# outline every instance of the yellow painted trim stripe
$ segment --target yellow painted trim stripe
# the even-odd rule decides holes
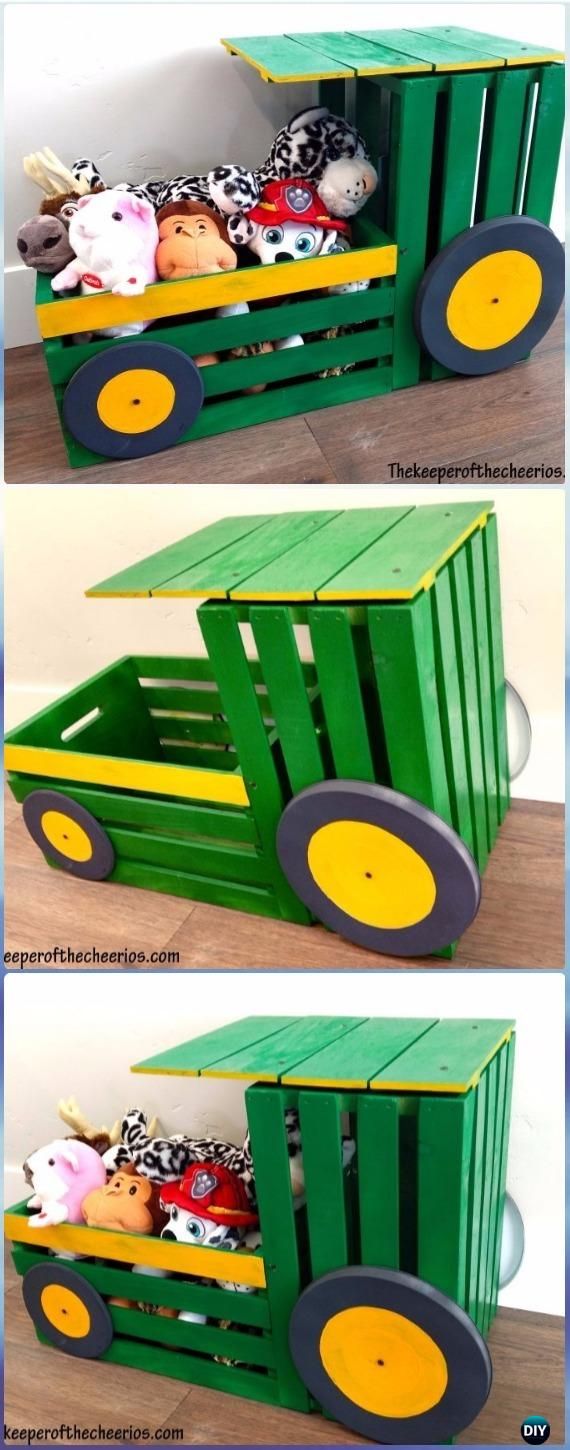
[[[234,272],[172,282],[164,282],[147,287],[143,295],[131,298],[115,296],[108,292],[39,304],[36,313],[40,334],[45,339],[85,330],[117,325],[135,321],[154,320],[242,301],[251,301],[269,297],[279,297],[345,282],[396,275],[397,265],[397,246],[390,243],[301,261],[281,263],[268,267],[245,268]]]
[[[475,70],[499,68],[504,68],[504,61],[499,58],[484,57],[486,58],[469,62],[452,62],[434,63],[434,73],[451,73]]]
[[[264,81],[276,83],[297,83],[325,79],[334,79],[353,78],[356,73],[353,67],[347,68],[343,70],[338,68],[330,71],[322,69],[308,71],[302,74],[297,72],[291,75],[275,74],[260,62],[253,59],[249,53],[222,39],[221,43],[230,55],[236,55],[247,62],[250,66],[256,70]]]
[[[371,1090],[378,1091],[390,1091],[395,1089],[412,1092],[455,1093],[464,1094],[477,1085],[483,1072],[488,1064],[495,1056],[503,1045],[511,1039],[514,1028],[510,1027],[491,1049],[476,1071],[467,1081],[459,1083],[442,1083],[440,1078],[437,1082],[409,1082],[398,1080],[393,1081],[373,1079],[369,1085]]]
[[[196,1077],[200,1076],[200,1069],[179,1069],[167,1067],[156,1067],[158,1068],[135,1065],[130,1067],[130,1072],[145,1075],[154,1075]]]
[[[301,1075],[293,1074],[289,1075],[284,1075],[281,1079],[282,1085],[289,1085],[348,1090],[365,1089],[369,1088],[367,1080],[350,1080],[306,1077]]]
[[[354,601],[365,599],[404,599],[414,597],[418,592],[429,589],[433,584],[437,574],[472,534],[486,526],[490,510],[486,510],[455,540],[432,567],[408,590],[377,589],[335,590],[326,586],[317,591],[317,599],[324,599]]]
[[[551,54],[543,54],[535,56],[531,55],[509,57],[506,61],[507,68],[518,66],[537,65],[551,63],[564,63],[565,57],[563,52],[554,52]]]
[[[74,1225],[61,1225],[38,1230],[30,1227],[29,1220],[17,1214],[6,1213],[4,1220],[6,1237],[11,1241],[63,1251],[84,1252],[97,1258],[110,1259],[132,1264],[161,1268],[216,1279],[222,1277],[231,1282],[241,1283],[257,1288],[264,1288],[266,1284],[265,1265],[262,1257],[244,1252],[240,1254],[196,1245],[187,1245],[141,1236]]]
[[[255,1070],[251,1072],[231,1071],[218,1070],[215,1066],[209,1069],[202,1069],[200,1075],[204,1077],[220,1078],[249,1081],[278,1083],[280,1079],[278,1074],[273,1072]]]
[[[9,770],[53,778],[158,794],[228,804],[245,807],[249,805],[249,798],[242,776],[220,771],[94,755],[84,755],[76,753],[8,743],[5,748],[5,766]]]

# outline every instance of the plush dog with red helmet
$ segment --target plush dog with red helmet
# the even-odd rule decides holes
[[[334,250],[339,236],[350,239],[350,229],[347,222],[330,216],[321,200],[315,185],[304,178],[271,181],[264,189],[260,199],[247,214],[231,217],[228,222],[228,229],[232,242],[237,245],[247,245],[263,264],[310,258]]]
[[[161,1186],[160,1197],[161,1207],[169,1214],[169,1223],[162,1229],[161,1237],[182,1243],[213,1247],[236,1248],[247,1229],[257,1224],[257,1215],[252,1211],[243,1182],[236,1174],[220,1163],[192,1163],[179,1181]]]

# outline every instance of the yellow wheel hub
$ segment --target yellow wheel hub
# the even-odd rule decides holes
[[[76,862],[85,862],[91,859],[93,852],[91,841],[86,831],[75,821],[69,816],[57,810],[48,810],[41,816],[41,827],[48,842],[63,855]]]
[[[432,911],[436,897],[436,883],[430,867],[411,846],[380,826],[354,820],[338,820],[319,827],[310,839],[307,856],[309,869],[317,885],[326,897],[349,917],[370,926],[388,930],[409,927],[424,919]]]
[[[459,279],[452,290],[447,306],[447,324],[452,336],[461,344],[478,352],[501,347],[520,334],[535,314],[542,294],[542,272],[536,261],[529,254],[516,250],[504,250],[487,256],[474,263]]]
[[[112,378],[102,387],[97,399],[97,412],[103,424],[113,431],[128,434],[141,433],[155,429],[169,417],[175,402],[175,389],[168,376],[151,368],[128,369]]]
[[[353,1403],[372,1414],[401,1419],[426,1413],[440,1402],[445,1392],[448,1380],[447,1367],[443,1354],[431,1336],[410,1320],[393,1311],[367,1306],[344,1309],[330,1318],[320,1337],[320,1354],[323,1366],[330,1380]]]
[[[91,1317],[87,1308],[77,1294],[62,1285],[55,1283],[46,1286],[41,1292],[41,1306],[46,1318],[55,1328],[71,1338],[78,1339],[86,1337],[91,1327]]]

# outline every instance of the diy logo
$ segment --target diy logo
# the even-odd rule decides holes
[[[545,1417],[538,1415],[532,1415],[526,1417],[521,1426],[521,1436],[524,1441],[535,1444],[545,1444],[550,1435],[550,1427],[549,1423]]]

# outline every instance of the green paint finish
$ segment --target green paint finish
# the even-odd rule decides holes
[[[149,1333],[148,1315],[139,1310],[110,1306],[111,1317],[116,1334],[152,1342],[181,1349],[203,1355],[225,1355],[238,1358],[248,1366],[273,1367],[275,1358],[270,1339],[264,1336],[247,1334],[231,1328],[227,1329],[159,1316],[152,1316],[152,1328]]]
[[[390,358],[392,354],[392,329],[387,327],[367,329],[343,336],[312,341],[305,341],[304,345],[260,354],[243,359],[230,360],[205,367],[203,371],[204,391],[206,402],[210,399],[252,387],[283,382],[317,373],[323,368],[367,362],[381,358]]]
[[[409,54],[382,43],[380,38],[383,32],[378,32],[378,42],[365,39],[362,33],[336,32],[325,32],[317,34],[294,33],[289,37],[301,44],[307,44],[345,65],[351,67],[357,76],[386,72],[396,74],[402,72],[431,70],[429,62],[415,62]]]
[[[434,811],[451,825],[452,819],[437,691],[434,635],[429,594],[423,594],[411,604],[370,607],[368,617],[372,654],[382,712],[391,785]]]
[[[472,46],[468,40],[463,41],[464,32],[458,33],[453,43],[434,32],[434,28],[428,27],[424,30],[359,31],[355,33],[371,41],[377,37],[379,41],[419,61],[426,63],[436,71],[452,71],[467,66],[488,64],[493,58],[492,52],[485,49],[479,44]]]
[[[373,782],[376,778],[375,768],[370,746],[366,717],[363,706],[359,668],[349,611],[329,606],[324,608],[312,607],[309,617],[309,627],[328,739],[337,777]],[[350,701],[350,711],[346,711],[347,701]]]
[[[450,76],[448,88],[448,102],[443,169],[443,182],[438,234],[438,249],[442,249],[460,233],[471,225],[475,178],[479,145],[483,95],[488,77],[478,72]]]
[[[262,1292],[242,1293],[210,1287],[205,1283],[189,1283],[175,1276],[165,1279],[157,1279],[153,1276],[132,1276],[132,1271],[108,1265],[104,1262],[75,1260],[72,1270],[95,1287],[101,1294],[127,1298],[136,1297],[139,1302],[202,1313],[212,1318],[230,1318],[237,1323],[267,1329],[269,1325],[269,1312],[266,1297]],[[59,1256],[48,1255],[46,1250],[37,1251],[28,1246],[14,1243],[12,1247],[12,1257],[17,1273],[22,1275],[38,1263],[58,1262]]]
[[[235,613],[228,605],[204,604],[198,610],[198,619],[208,654],[211,659],[241,765],[263,851],[274,870],[274,888],[283,916],[288,919],[307,924],[311,918],[283,877],[277,858],[275,840],[277,827],[285,802],[274,758],[266,733]]]
[[[461,27],[440,25],[425,27],[422,33],[450,42],[471,46],[475,50],[484,49],[487,54],[502,59],[506,64],[510,61],[519,61],[525,64],[538,62],[543,55],[545,61],[552,59],[553,51],[527,42],[522,42]]]
[[[420,1102],[418,1124],[418,1276],[449,1296],[462,1307],[466,1307],[466,1271],[468,1248],[467,1232],[469,1175],[475,1100],[475,1094],[470,1091],[462,1101],[448,1098],[424,1097]]]
[[[505,1203],[508,1156],[509,1135],[511,1114],[515,1051],[515,1035],[513,1034],[508,1045],[508,1053],[504,1107],[501,1138],[497,1229],[492,1274],[491,1305],[491,1323],[496,1312],[499,1283],[500,1255]]]
[[[202,807],[98,790],[85,789],[74,783],[68,787],[55,780],[49,789],[66,794],[71,790],[75,801],[82,805],[102,823],[129,826],[188,837],[209,838],[256,844],[257,836],[253,820],[246,812]],[[9,784],[16,801],[23,802],[31,792],[47,787],[45,779],[11,775]]]
[[[289,550],[284,550],[273,561],[251,574],[234,591],[242,598],[258,595],[280,598],[313,598],[346,566],[355,561],[372,544],[386,535],[411,511],[410,506],[347,510],[337,514],[319,515],[324,525]]]
[[[487,630],[489,643],[496,781],[497,781],[499,822],[503,820],[510,802],[510,786],[506,724],[506,689],[503,652],[497,521],[493,514],[489,519],[483,534],[483,546],[485,567],[487,615]]]
[[[484,870],[488,857],[487,822],[487,804],[479,710],[477,671],[477,644],[472,613],[466,549],[464,549],[450,564],[451,589],[463,719],[463,730],[466,748],[474,841],[474,853],[480,872]]]
[[[167,1073],[185,1075],[198,1075],[205,1069],[216,1063],[220,1064],[232,1054],[246,1048],[251,1048],[262,1041],[266,1041],[296,1022],[296,1018],[273,1016],[251,1016],[228,1024],[211,1032],[188,1040],[136,1064],[131,1070],[143,1073]]]
[[[420,79],[402,81],[399,93],[392,97],[389,192],[388,197],[388,229],[398,243],[398,265],[396,280],[393,332],[393,388],[406,387],[418,382],[420,374],[420,349],[413,323],[413,314],[416,296],[426,265],[430,190],[435,126],[436,90],[432,84],[426,85]]]
[[[512,1021],[500,1019],[447,1019],[438,1022],[398,1057],[397,1062],[379,1072],[371,1081],[371,1088],[382,1089],[384,1082],[389,1090],[396,1079],[399,1087],[420,1091],[467,1093],[477,1080],[489,1060],[499,1049],[503,1041],[513,1028]]]
[[[495,1256],[499,1219],[499,1208],[502,1138],[506,1093],[507,1067],[507,1044],[497,1056],[497,1089],[494,1130],[494,1149],[491,1170],[491,1176],[489,1228],[486,1263],[484,1270],[484,1298],[485,1308],[483,1332],[488,1334],[491,1318]]]
[[[351,67],[342,64],[321,53],[317,46],[310,49],[305,45],[299,45],[287,36],[268,36],[223,38],[224,45],[263,73],[264,77],[278,83],[290,81],[333,76],[351,76],[353,72]]]
[[[221,554],[185,570],[166,588],[183,594],[189,592],[207,597],[213,594],[227,596],[256,570],[265,566],[271,568],[272,561],[284,559],[301,541],[319,534],[327,523],[338,516],[333,512],[318,511],[313,513],[306,512],[279,514],[267,518],[260,532],[256,531],[224,550]],[[152,593],[161,593],[160,587]]]
[[[299,1097],[299,1108],[307,1213],[311,1272],[312,1280],[349,1264],[349,1255],[343,1162],[340,1095],[323,1092],[300,1092]]]
[[[356,1017],[312,1017],[308,1016],[285,1022],[281,1031],[271,1037],[240,1049],[222,1059],[209,1068],[209,1075],[219,1075],[243,1077],[261,1081],[275,1081],[289,1078],[296,1070],[301,1073],[306,1060],[332,1044],[342,1052],[342,1045],[346,1036],[352,1037],[355,1028],[359,1027],[363,1019]]]
[[[143,696],[131,660],[123,658],[67,693],[6,735],[6,742],[60,750],[64,761],[66,751],[76,751],[153,761],[160,760],[162,756],[150,719],[144,706]],[[88,724],[81,723],[94,709],[100,713]]]
[[[490,851],[496,838],[499,823],[497,778],[494,743],[493,708],[488,630],[483,534],[479,533],[467,542],[466,548],[471,598],[471,610],[474,626],[476,649],[476,670],[486,796],[488,845]]]
[[[399,1107],[397,1098],[380,1095],[362,1095],[357,1102],[356,1125],[360,1234],[360,1262],[364,1265],[398,1269],[400,1265],[400,1240]]]
[[[466,535],[477,527],[492,507],[490,502],[423,505],[408,509],[377,541],[372,543],[344,568],[330,577],[326,585],[317,591],[320,598],[342,595],[351,598],[411,597],[430,585],[436,572],[461,545]]]
[[[488,99],[492,109],[488,132],[486,127],[486,155],[483,159],[482,196],[478,219],[485,219],[513,214],[520,152],[521,135],[524,125],[528,79],[526,70],[507,70],[496,77],[492,92]]]
[[[496,1056],[489,1065],[487,1073],[487,1092],[485,1126],[483,1169],[483,1186],[481,1216],[481,1229],[479,1245],[479,1261],[477,1279],[476,1311],[473,1317],[481,1333],[484,1333],[487,1314],[486,1291],[486,1282],[487,1262],[491,1229],[491,1194],[493,1167],[495,1148],[495,1127],[497,1100],[498,1063]]]
[[[206,700],[211,696],[217,700],[216,692],[209,689],[214,677],[211,662],[205,657],[193,657],[161,655],[137,655],[132,657],[133,664],[140,682],[162,680],[168,681],[180,680],[186,685],[206,682],[208,688],[204,693]]]
[[[256,915],[280,918],[282,914],[274,890],[240,884],[215,878],[197,875],[139,861],[119,859],[108,880],[119,884],[141,888],[235,910],[242,910]]]
[[[529,156],[529,160],[522,211],[547,225],[550,219],[564,125],[564,68],[560,66],[548,66],[538,73],[538,96]]]
[[[285,1084],[303,1083],[321,1087],[339,1086],[350,1089],[367,1087],[378,1072],[392,1064],[396,1074],[398,1065],[396,1061],[402,1052],[409,1048],[434,1026],[437,1019],[417,1019],[384,1018],[361,1021],[360,1026],[354,1019],[351,1029],[337,1041],[323,1046],[284,1074],[282,1079]]]
[[[214,1360],[156,1345],[151,1342],[134,1341],[119,1335],[99,1358],[104,1363],[123,1364],[133,1368],[180,1380],[187,1384],[196,1384],[208,1389],[219,1390],[272,1405],[277,1403],[275,1379],[269,1375],[216,1364]],[[42,1335],[37,1334],[41,1343],[48,1343]]]
[[[445,568],[437,577],[431,593],[433,620],[435,665],[442,736],[453,826],[470,850],[474,853],[474,835],[463,724],[458,660],[456,651],[453,612],[449,569]]]
[[[244,885],[271,886],[271,870],[254,848],[242,848],[181,839],[142,831],[138,829],[132,830],[108,826],[107,833],[119,859],[140,862]]]
[[[267,514],[248,517],[236,517],[219,520],[132,565],[87,591],[90,597],[98,597],[108,595],[150,595],[154,589],[166,583],[194,564],[201,563],[223,549],[250,534],[266,523]]]
[[[308,1411],[310,1407],[309,1395],[297,1374],[290,1356],[288,1334],[290,1317],[302,1287],[296,1224],[291,1189],[289,1157],[284,1115],[288,1102],[287,1093],[274,1087],[255,1086],[246,1090],[246,1106],[256,1178],[256,1191],[263,1236],[263,1247],[267,1278],[267,1297],[270,1309],[273,1341],[277,1367],[279,1403],[292,1409]]]
[[[469,1250],[467,1271],[465,1308],[473,1320],[477,1323],[478,1307],[478,1290],[480,1247],[483,1225],[483,1199],[485,1180],[485,1140],[489,1068],[483,1072],[475,1091],[475,1100],[473,1133],[469,1189],[468,1226],[468,1240]]]
[[[250,609],[250,622],[267,686],[276,729],[292,794],[296,794],[306,787],[324,779],[325,772],[309,698],[305,685],[290,612],[284,607],[266,605]]]

